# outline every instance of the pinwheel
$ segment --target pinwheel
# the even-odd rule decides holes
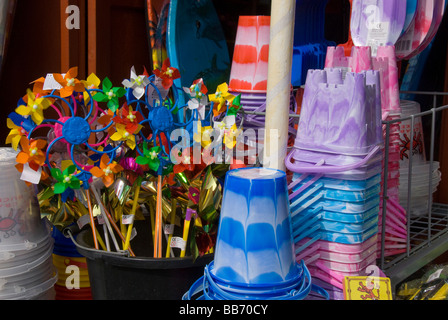
[[[29,89],[25,97],[27,103],[22,99],[17,108],[16,113],[11,114],[8,123],[12,130],[8,139],[16,146],[20,143],[21,151],[16,158],[22,172],[22,179],[29,183],[39,183],[40,179],[35,178],[41,172],[49,170],[56,181],[54,188],[54,194],[65,194],[66,190],[85,189],[88,200],[90,202],[89,184],[93,177],[91,171],[96,169],[89,163],[90,155],[95,154],[107,157],[109,165],[113,163],[116,152],[125,142],[119,141],[113,146],[108,146],[110,136],[107,131],[113,126],[113,121],[103,126],[98,126],[98,117],[108,113],[100,108],[97,101],[107,102],[108,108],[115,109],[118,99],[122,92],[123,88],[113,88],[111,83],[107,78],[103,83],[103,90],[97,89],[99,85],[96,76],[91,75],[92,89],[87,89],[84,84],[88,83],[76,79],[77,69],[73,68],[64,75],[54,74],[53,77],[56,82],[49,84],[41,79],[35,82],[36,93]],[[61,180],[64,175],[62,167],[67,161],[71,163],[69,176]],[[95,240],[95,246],[98,247],[92,210],[90,210],[92,227]],[[42,133],[46,130],[47,140],[42,140]],[[105,165],[103,160],[100,165]],[[68,199],[64,195],[63,200]]]

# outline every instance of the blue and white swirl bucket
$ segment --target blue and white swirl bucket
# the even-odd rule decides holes
[[[327,293],[311,284],[311,277],[304,263],[297,263],[295,259],[294,245],[288,195],[286,173],[278,170],[263,168],[246,168],[229,171],[226,177],[214,261],[205,268],[204,277],[198,280],[186,294],[183,299],[191,299],[192,295],[203,291],[202,298],[215,300],[220,299],[238,299],[245,300],[268,299],[304,299],[311,291],[315,291],[328,298]]]

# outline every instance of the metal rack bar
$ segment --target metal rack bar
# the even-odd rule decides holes
[[[412,202],[412,187],[413,157],[412,146],[409,155],[409,160],[407,201],[406,205],[407,215],[407,227],[408,235],[406,241],[406,252],[396,256],[388,257],[384,257],[384,241],[381,242],[382,246],[381,250],[380,267],[391,280],[393,286],[398,284],[436,258],[448,250],[448,205],[433,203],[432,195],[433,195],[432,175],[434,170],[435,132],[437,114],[443,110],[448,108],[448,105],[437,107],[437,96],[447,96],[448,92],[404,91],[400,93],[408,93],[418,95],[433,95],[432,109],[405,117],[382,122],[388,128],[392,123],[396,123],[411,119],[411,135],[410,140],[412,145],[414,134],[415,119],[420,117],[431,116],[430,147],[429,153],[428,192],[428,198],[427,213],[422,216],[411,216]],[[385,153],[388,153],[389,145],[385,142]],[[384,239],[384,226],[382,236]],[[386,193],[384,198],[388,198]]]

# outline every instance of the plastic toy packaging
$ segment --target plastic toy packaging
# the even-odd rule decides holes
[[[429,270],[421,279],[416,279],[405,283],[401,285],[397,293],[397,299],[404,300],[448,300],[448,265],[436,265]]]

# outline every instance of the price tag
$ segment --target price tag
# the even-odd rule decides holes
[[[428,283],[439,278],[443,270],[444,269],[439,269],[433,273],[429,276],[427,281],[426,282]]]
[[[171,240],[170,247],[173,248],[178,248],[182,250],[185,250],[186,246],[186,241],[179,237],[173,237]]]
[[[131,235],[130,240],[132,240],[137,236],[137,232],[135,228],[133,228],[131,232]]]
[[[58,90],[62,88],[62,87],[54,78],[53,74],[48,74],[45,79],[44,83],[43,90]],[[65,77],[65,74],[62,74],[63,77]]]
[[[174,225],[172,224],[168,224],[164,225],[164,234],[167,235],[172,235],[174,232]]]
[[[162,79],[155,77],[154,81],[153,81],[157,89],[153,88],[155,87],[151,85],[148,86],[148,92],[149,101],[154,101],[152,100],[159,101],[161,97],[163,101],[164,100],[168,94],[169,90],[164,89],[162,85]]]
[[[367,46],[371,47],[372,56],[376,56],[378,47],[387,45],[388,41],[390,24],[389,22],[380,22],[373,27],[368,29],[367,40]]]
[[[414,29],[412,28],[407,32],[397,41],[395,45],[396,53],[399,56],[406,56],[412,52],[412,46],[414,35]]]
[[[129,225],[133,223],[134,221],[135,216],[133,215],[123,215],[122,218],[122,224],[127,225]]]
[[[79,228],[80,229],[81,229],[86,225],[89,223],[90,223],[90,216],[86,214],[87,215],[85,215],[81,217],[77,220],[77,224]]]
[[[342,70],[342,79],[345,80],[347,73],[352,72],[352,69],[349,67],[337,67]]]
[[[97,216],[98,222],[100,225],[106,224],[105,223],[105,219],[103,215],[104,214],[101,214]]]
[[[36,171],[31,168],[30,167],[28,163],[26,163],[23,167],[23,169],[20,180],[36,185],[39,184],[41,179],[42,173],[42,169],[41,167]]]

